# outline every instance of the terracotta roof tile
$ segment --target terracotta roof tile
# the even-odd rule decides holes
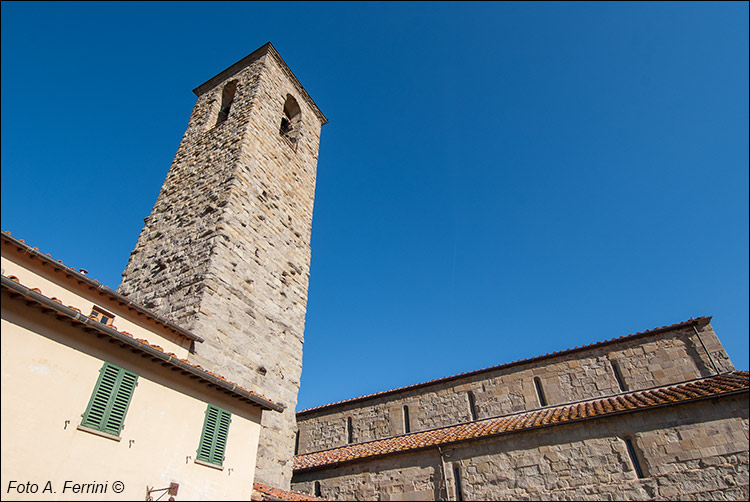
[[[703,316],[670,325],[605,340],[585,345],[537,356],[489,367],[431,380],[424,382],[387,390],[343,400],[297,411],[298,416],[310,413],[339,405],[361,401],[443,382],[506,368],[525,363],[533,362],[544,359],[589,349],[629,339],[641,337],[679,329],[702,323],[707,323],[711,321],[711,316]]]
[[[660,406],[685,403],[701,399],[748,391],[750,387],[748,371],[735,371],[729,373],[656,389],[627,393],[594,400],[532,411],[403,435],[316,452],[296,456],[294,460],[294,471],[302,471],[380,455],[411,451],[417,449],[546,426],[550,426],[619,413],[628,413]]]
[[[252,500],[265,501],[274,501],[278,500],[285,501],[322,501],[327,500],[296,491],[286,491],[263,484],[255,482],[253,486],[254,491]]]
[[[103,324],[91,317],[82,315],[80,320],[69,316],[74,323],[77,323],[95,328],[99,331],[109,335],[113,332],[127,336],[143,348],[147,347],[158,352],[165,353],[164,349],[157,345],[150,344],[147,339],[139,338],[134,338],[132,334],[125,332],[121,332],[113,325],[109,325]],[[2,289],[8,289],[11,295],[19,295],[23,296],[28,300],[39,302],[39,298],[29,297],[28,292],[34,292],[39,296],[50,301],[54,301],[53,299],[45,296],[39,288],[28,288],[16,280],[17,284],[12,286],[4,282],[10,277],[2,276],[3,280]],[[276,411],[281,411],[284,407],[255,392],[234,383],[230,384],[245,393],[257,397],[266,403],[255,403]],[[198,376],[202,376],[209,375],[228,383],[226,378],[213,372],[206,370],[202,366],[192,363],[186,359],[180,359],[173,353],[165,354],[176,361],[178,360],[185,364],[190,366],[200,372]],[[82,310],[73,306],[67,306],[67,308],[80,314]],[[50,307],[42,306],[43,310]],[[171,362],[170,358],[167,362]]]
[[[108,287],[78,271],[73,267],[65,265],[61,260],[55,260],[48,254],[41,253],[36,247],[32,248],[22,239],[15,238],[7,231],[1,231],[0,235],[4,245],[16,246],[17,251],[26,253],[32,258],[38,258],[44,263],[53,265],[58,269],[68,273],[68,277],[80,284],[87,284],[92,288],[96,288],[100,293],[109,297],[127,308],[146,315],[160,325],[181,336],[197,342],[203,342],[203,339],[179,326],[173,321],[152,311],[120,294]],[[7,276],[12,280],[19,282],[15,276]],[[84,273],[84,269],[79,269]]]

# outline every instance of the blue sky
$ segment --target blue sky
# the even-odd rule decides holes
[[[708,314],[737,369],[748,369],[748,3],[337,3],[64,3],[2,2],[2,228],[114,289],[159,191],[196,99],[190,90],[270,40],[331,122],[322,129],[312,236],[312,260],[300,409],[603,340]]]

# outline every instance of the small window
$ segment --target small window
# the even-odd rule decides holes
[[[321,485],[319,481],[315,481],[314,484],[314,496],[317,497],[322,497]]]
[[[474,395],[472,391],[468,391],[467,395],[468,399],[470,415],[472,421],[476,421],[477,419],[477,412]]]
[[[112,326],[114,317],[114,315],[95,305],[89,315],[89,317],[99,322],[108,326]]]
[[[352,418],[348,416],[347,421],[347,443],[352,445],[353,441],[353,433]]]
[[[103,366],[86,410],[83,415],[82,426],[115,436],[119,436],[124,424],[124,420],[139,376],[107,362]]]
[[[457,465],[454,465],[454,470],[453,468],[454,473],[455,485],[455,501],[463,501],[462,486],[459,468]]]
[[[547,406],[547,401],[543,390],[541,381],[539,377],[534,377],[534,381],[540,406],[543,407]]]
[[[237,80],[227,83],[224,87],[222,92],[222,96],[221,107],[217,119],[216,125],[217,125],[227,120],[235,94],[237,85]]]
[[[298,455],[299,449],[299,444],[300,432],[301,431],[297,430],[295,436],[295,443],[294,454],[297,455]]]
[[[223,465],[224,456],[228,437],[228,431],[231,420],[231,413],[209,404],[205,414],[205,418],[196,460],[219,466]]]
[[[617,364],[615,361],[611,361],[611,364],[614,375],[619,387],[622,392],[626,392],[628,390],[627,389],[623,380]]]
[[[283,108],[280,124],[279,134],[296,150],[297,143],[299,139],[300,127],[301,110],[295,98],[288,94]]]
[[[403,405],[403,421],[404,433],[406,434],[410,433],[410,422],[409,409],[407,405]]]

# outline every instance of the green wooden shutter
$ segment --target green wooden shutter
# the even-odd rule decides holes
[[[207,410],[205,413],[205,419],[198,450],[197,459],[206,462],[210,462],[213,443],[213,438],[215,435],[218,413],[218,409],[209,405]]]
[[[112,434],[119,435],[124,423],[125,416],[127,412],[137,381],[137,375],[124,370],[120,370],[117,387],[111,398],[109,412],[106,423],[104,425],[104,431]]]
[[[214,444],[214,450],[212,454],[212,461],[218,465],[222,464],[224,459],[224,455],[227,443],[229,425],[231,421],[231,414],[221,409],[216,437]]]
[[[208,404],[205,414],[204,424],[196,459],[220,466],[223,464],[224,457],[228,436],[228,431],[231,420],[231,413]]]
[[[123,425],[125,416],[137,382],[137,375],[106,362],[100,371],[100,375],[83,418],[82,425],[114,435],[119,435]]]

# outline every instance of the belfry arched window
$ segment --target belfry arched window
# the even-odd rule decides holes
[[[222,94],[221,106],[218,114],[217,119],[216,125],[217,125],[227,120],[231,106],[233,102],[237,86],[237,81],[235,80],[226,84],[223,89]]]
[[[300,137],[300,128],[301,110],[295,98],[288,94],[283,107],[283,112],[280,121],[280,127],[279,132],[290,144],[295,150]]]

